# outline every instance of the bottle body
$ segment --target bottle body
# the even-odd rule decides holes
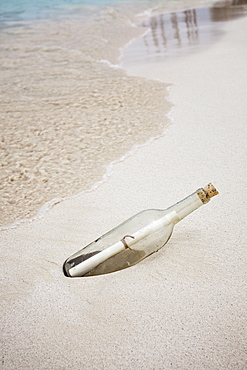
[[[159,210],[145,210],[135,215],[91,243],[73,255],[64,263],[64,271],[67,276],[70,276],[70,269],[91,257],[106,249],[117,241],[121,241],[127,235],[131,236],[139,230],[141,230],[155,221],[160,219],[166,215],[167,211]],[[123,245],[123,250],[104,261],[82,276],[90,276],[108,273],[120,270],[131,266],[139,262],[146,257],[160,249],[170,238],[175,223],[171,222],[163,228],[151,233],[129,248]],[[126,237],[126,244],[128,245],[129,238]]]
[[[91,276],[113,272],[129,267],[139,262],[151,254],[157,251],[165,245],[171,236],[175,224],[202,205],[208,202],[210,198],[203,188],[198,190],[183,200],[165,210],[145,210],[133,216],[107,233],[97,239],[67,259],[64,264],[63,269],[65,275],[70,277],[87,276]]]

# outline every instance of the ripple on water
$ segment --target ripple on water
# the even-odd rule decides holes
[[[136,143],[145,143],[151,136],[160,135],[169,120],[165,116],[172,106],[164,99],[167,95],[167,86],[161,82],[126,76],[123,70],[111,66],[118,64],[119,47],[132,38],[141,34],[143,29],[130,26],[130,17],[118,9],[105,9],[100,13],[91,15],[82,23],[79,16],[62,22],[49,20],[26,22],[22,26],[6,29],[2,32],[1,43],[1,62],[0,87],[1,101],[0,172],[1,225],[8,225],[18,219],[33,217],[44,203],[54,198],[63,198],[90,188],[94,183],[101,180],[106,170],[106,165],[123,155]],[[116,31],[112,42],[112,30]],[[101,62],[106,59],[110,64]]]

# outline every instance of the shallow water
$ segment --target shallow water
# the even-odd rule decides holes
[[[55,19],[53,18],[58,17],[65,17],[69,14],[78,12],[78,7],[89,8],[94,8],[94,10],[98,7],[111,6],[122,1],[120,0],[40,0],[36,1],[30,0],[1,0],[0,7],[0,22],[7,22],[11,21],[16,22],[26,20]]]
[[[143,37],[139,38],[130,44],[126,49],[122,59],[122,65],[125,69],[130,64],[142,62],[163,62],[169,60],[174,57],[180,57],[192,52],[198,51],[204,48],[211,43],[222,34],[222,30],[221,23],[227,21],[231,20],[247,15],[247,0],[240,0],[231,2],[220,2],[210,7],[202,7],[186,9],[179,11],[166,12],[158,11],[149,18],[138,24],[150,30]]]
[[[1,206],[1,225],[7,225],[18,219],[34,216],[42,205],[53,198],[60,199],[91,188],[96,182],[101,180],[109,163],[121,157],[137,143],[144,143],[152,136],[160,135],[168,121],[165,115],[170,109],[171,105],[165,99],[167,92],[166,85],[156,81],[149,81],[139,78],[127,77],[122,69],[112,64],[117,64],[120,53],[119,47],[143,32],[141,28],[135,28],[130,25],[132,13],[124,7],[89,8],[77,8],[77,14],[67,14],[67,19],[57,19],[26,20],[18,24],[11,22],[1,30],[0,77],[1,115],[0,155],[1,161],[0,184]]]
[[[127,76],[124,70],[120,68],[120,48],[125,46],[131,39],[135,38],[144,45],[140,51],[140,57],[166,55],[169,46],[169,53],[176,49],[177,37],[172,36],[170,41],[164,46],[164,20],[176,17],[182,20],[179,12],[169,16],[169,11],[175,7],[181,9],[181,1],[163,2],[137,1],[117,4],[110,6],[77,5],[75,4],[32,11],[33,17],[24,13],[8,15],[1,24],[0,45],[0,102],[1,108],[0,163],[0,188],[1,210],[0,221],[1,225],[9,225],[19,219],[27,218],[31,219],[43,205],[47,204],[46,209],[62,199],[94,187],[96,183],[101,181],[110,163],[119,159],[132,149],[133,145],[146,143],[152,137],[157,137],[163,134],[165,128],[170,122],[167,116],[172,106],[166,99],[168,94],[167,85],[160,82]],[[191,36],[193,40],[197,32],[195,26],[191,27]],[[123,61],[128,53],[131,59],[132,53],[125,47]],[[155,10],[146,12],[151,3]],[[144,39],[138,38],[145,33]],[[49,9],[49,16],[44,16]],[[49,205],[45,202],[53,200]],[[151,32],[146,32],[151,26]]]

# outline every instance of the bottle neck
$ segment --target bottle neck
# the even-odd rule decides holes
[[[187,197],[170,208],[169,210],[174,211],[175,211],[178,217],[177,222],[180,221],[194,211],[204,204],[208,202],[210,199],[205,192],[203,188],[199,189],[195,192]]]

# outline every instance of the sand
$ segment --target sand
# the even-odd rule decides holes
[[[87,14],[83,6],[77,16],[73,13],[65,19],[27,21],[17,27],[4,27],[1,33],[0,60],[0,107],[1,113],[0,134],[0,229],[20,219],[35,217],[41,206],[54,198],[59,199],[76,194],[91,187],[102,178],[106,171],[105,165],[125,154],[135,143],[144,143],[153,135],[159,135],[168,123],[164,117],[172,105],[164,100],[167,93],[167,84],[136,77],[127,77],[124,70],[117,64],[120,53],[119,48],[133,38],[145,33],[144,27],[132,27],[129,11],[122,9],[106,8]]]
[[[41,219],[1,232],[2,272],[1,305],[3,313],[1,323],[2,350],[1,359],[3,369],[26,369],[30,368],[49,369],[218,369],[244,369],[246,365],[246,205],[245,197],[246,181],[245,149],[246,145],[246,119],[247,111],[245,100],[247,81],[246,67],[247,61],[247,17],[225,23],[223,36],[199,53],[192,53],[177,60],[173,59],[165,64],[155,63],[127,66],[128,75],[156,78],[172,84],[169,100],[174,106],[173,123],[160,138],[140,148],[127,158],[114,165],[112,176],[95,190],[57,204]],[[63,276],[62,265],[66,258],[94,239],[135,213],[145,208],[166,208],[210,181],[218,188],[220,195],[178,224],[170,241],[163,249],[135,266],[120,272],[99,277],[70,279]]]

